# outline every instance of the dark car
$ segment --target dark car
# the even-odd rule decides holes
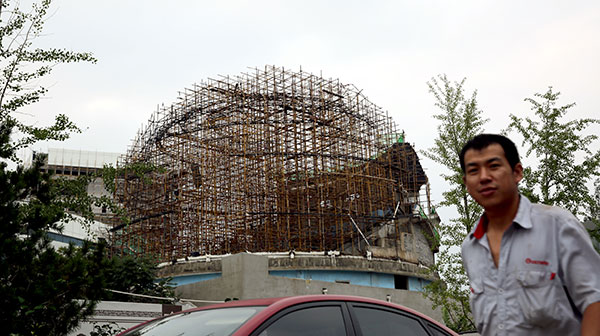
[[[386,335],[447,336],[457,334],[429,317],[408,308],[395,304],[368,298],[337,295],[312,295],[304,296],[233,301],[189,310],[152,320],[123,332],[120,336],[144,335],[171,336],[223,336],[227,335],[242,336],[252,335],[257,336],[292,336],[299,335],[355,336]]]

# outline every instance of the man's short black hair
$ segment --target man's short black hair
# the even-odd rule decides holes
[[[465,164],[464,160],[465,154],[469,149],[481,150],[493,144],[499,144],[503,149],[507,160],[513,169],[520,161],[518,152],[515,144],[511,140],[504,136],[496,134],[487,134],[480,134],[474,137],[465,144],[462,149],[460,155],[460,163],[463,174],[465,171]]]

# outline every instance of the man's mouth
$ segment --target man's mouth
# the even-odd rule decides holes
[[[479,191],[480,194],[485,197],[490,196],[496,191],[496,188],[488,187],[489,188],[484,188]]]

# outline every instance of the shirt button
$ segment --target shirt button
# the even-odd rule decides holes
[[[504,290],[501,288],[497,291],[501,294],[503,294]]]
[[[504,325],[503,324],[499,324],[498,327],[500,330],[504,329]]]

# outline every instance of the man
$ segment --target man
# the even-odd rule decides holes
[[[484,335],[600,335],[600,257],[593,248],[589,236],[583,227],[572,214],[560,208],[531,203],[527,198],[519,194],[518,185],[523,176],[523,169],[514,143],[506,137],[492,134],[481,134],[469,141],[461,151],[460,160],[465,185],[469,193],[485,210],[479,221],[465,239],[462,246],[462,258],[471,286],[471,307],[478,331]]]

